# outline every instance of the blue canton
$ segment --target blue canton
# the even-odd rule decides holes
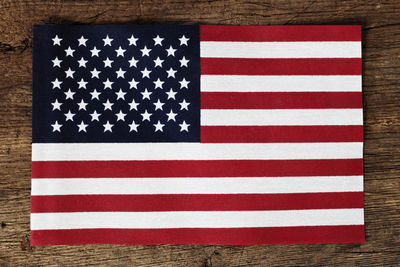
[[[69,26],[43,25],[34,27],[33,92],[33,142],[200,142],[200,74],[199,37],[198,26],[153,25],[107,26]]]

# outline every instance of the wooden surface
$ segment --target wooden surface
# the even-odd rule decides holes
[[[314,265],[351,266],[399,266],[400,260],[400,57],[400,1],[344,1],[322,0],[310,2],[302,0],[197,1],[193,0],[157,1],[144,0],[130,3],[126,1],[64,1],[0,0],[0,266],[60,265],[65,266],[91,265],[172,266],[260,266],[283,265],[310,266]],[[87,24],[132,23],[227,24],[267,25],[272,24],[361,24],[363,29],[363,83],[365,130],[365,200],[366,244],[278,245],[254,246],[174,245],[152,246],[125,246],[107,245],[85,246],[29,247],[30,171],[31,147],[31,89],[32,25],[46,23]]]

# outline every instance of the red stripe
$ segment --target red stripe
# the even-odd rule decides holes
[[[298,143],[305,142],[363,142],[363,125],[351,125],[349,126],[201,126],[201,143],[273,143],[282,142],[280,143],[294,142]]]
[[[362,92],[201,92],[201,108],[204,109],[318,109],[341,108],[362,108]]]
[[[313,243],[361,243],[365,242],[364,231],[364,225],[349,225],[347,226],[317,226],[295,227],[225,228],[190,228],[168,229],[84,229],[62,230],[35,230],[31,231],[31,246],[58,245],[99,244],[210,244],[240,245],[261,244],[290,244]]]
[[[189,160],[179,161],[72,161],[40,161],[32,162],[32,178],[83,178],[96,177],[100,178],[135,177],[260,177],[297,176],[306,176],[363,175],[362,159],[330,159],[328,160],[214,160],[210,161],[206,160],[196,161]]]
[[[283,59],[279,58],[275,59],[235,58],[201,58],[201,74],[204,75],[361,75],[361,58],[315,58],[309,59],[297,58]]]
[[[242,26],[233,26],[201,25],[200,28],[200,41],[250,41],[254,42],[277,41],[361,41],[361,26],[355,25],[348,25],[344,26],[340,25],[334,26],[327,25],[321,26]]]
[[[52,212],[95,212],[108,211],[131,212],[154,211],[230,211],[253,210],[287,210],[310,209],[330,209],[353,208],[363,208],[363,192],[339,192],[335,193],[303,193],[281,194],[180,194],[158,195],[67,195],[45,196],[31,196],[31,213]]]

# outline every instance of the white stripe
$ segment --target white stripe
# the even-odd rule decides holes
[[[361,58],[361,42],[357,41],[327,42],[226,42],[202,41],[200,44],[200,57],[225,58]]]
[[[84,212],[62,213],[31,213],[31,230],[60,229],[75,229],[108,228],[144,229],[155,228],[220,228],[243,227],[278,227],[301,226],[332,225],[363,225],[363,209],[321,209],[319,210],[300,210],[278,211],[210,211],[193,212],[191,211],[171,212]]]
[[[304,193],[327,192],[354,192],[363,190],[363,176],[336,176],[328,177],[262,177],[212,178],[95,178],[51,179],[32,179],[32,195],[59,195],[104,194],[116,194],[120,195],[127,194],[264,194],[287,193]]]
[[[257,110],[215,109],[203,109],[201,112],[201,125],[208,126],[232,126],[236,125],[241,126],[256,126],[279,125],[363,125],[363,116],[362,109],[273,109]]]
[[[92,160],[268,160],[291,159],[331,159],[362,158],[362,142],[346,142],[344,143],[272,143],[224,144],[177,143],[70,143],[54,144],[38,143],[32,144],[32,161],[66,161],[73,160],[77,161]]]
[[[331,91],[340,92],[361,92],[361,75],[344,75],[312,76],[314,75],[302,76],[293,75],[287,76],[284,75],[280,76],[256,76],[234,75],[201,75],[201,82],[200,86],[202,92],[327,92]]]

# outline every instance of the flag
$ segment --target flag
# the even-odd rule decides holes
[[[31,230],[31,244],[35,246],[82,244],[263,244],[364,242],[363,193],[363,124],[361,78],[361,31],[359,26],[242,26],[148,25],[91,26],[41,25],[34,27]]]

